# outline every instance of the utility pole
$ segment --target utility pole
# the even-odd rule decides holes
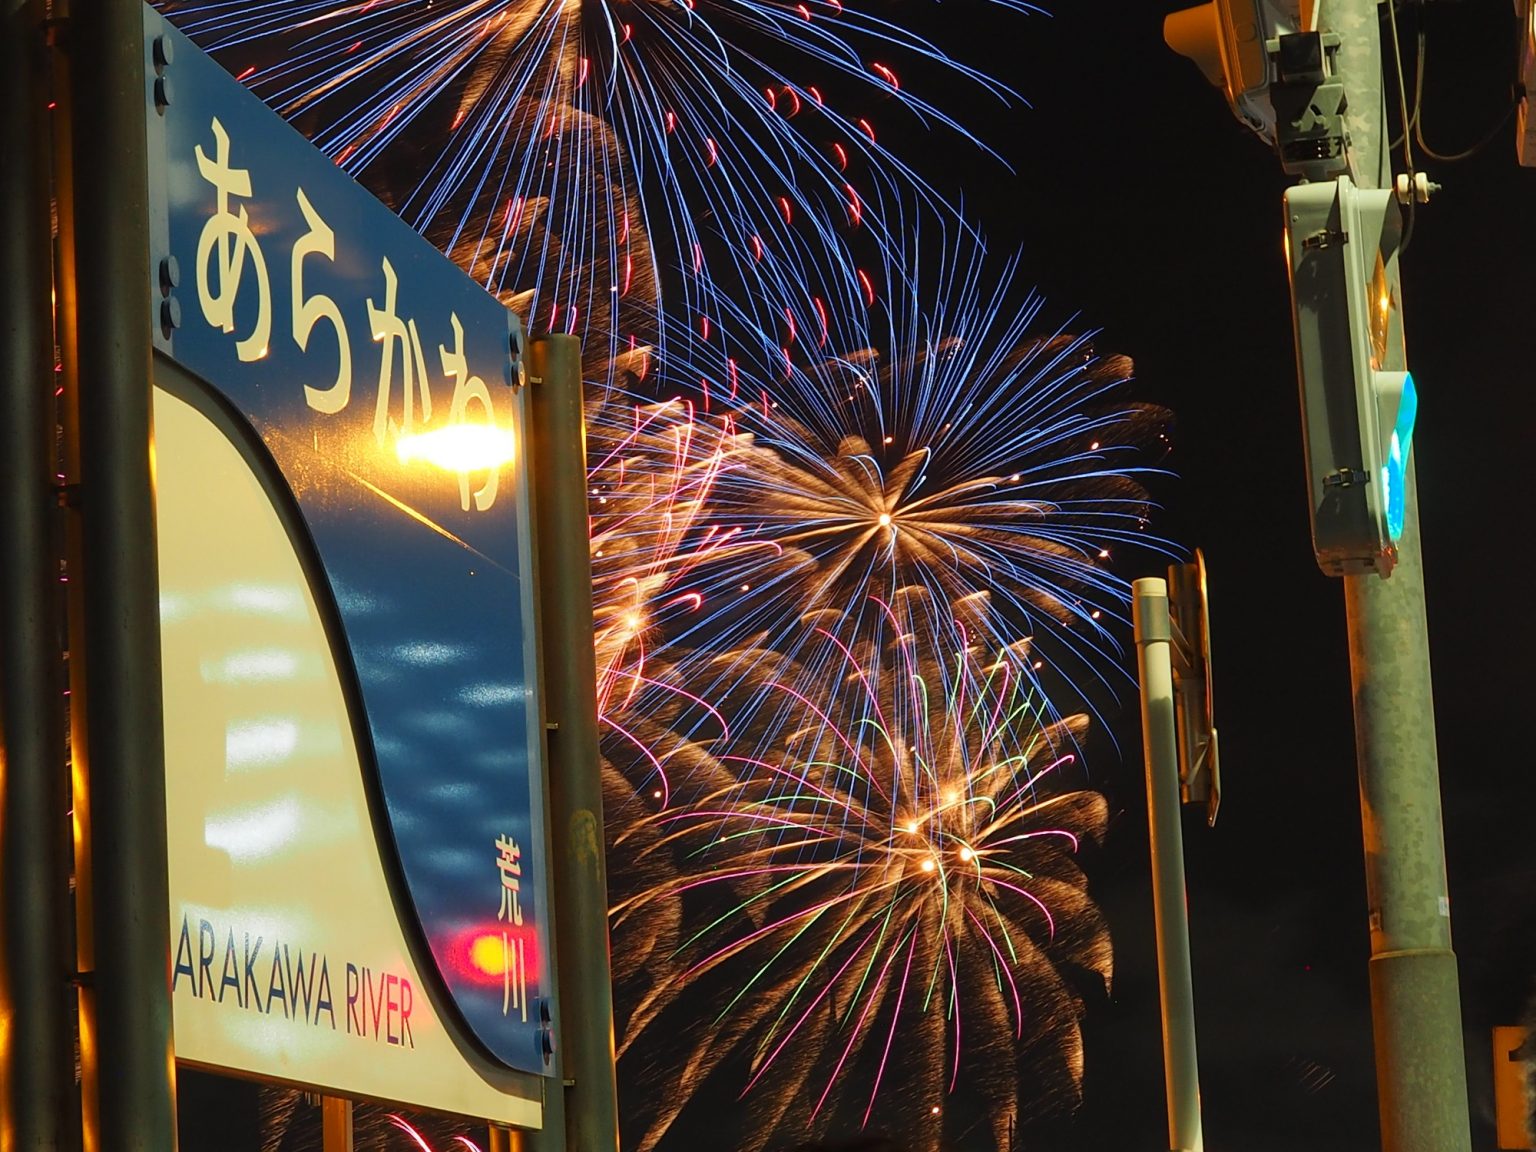
[[[73,0],[62,27],[54,158],[60,233],[58,289],[70,544],[70,663],[82,1128],[85,1152],[176,1152],[177,1138],[170,986],[169,915],[158,572],[153,485],[148,181],[145,125],[146,77],[143,7],[135,0]]]
[[[1344,579],[1364,841],[1371,954],[1370,981],[1379,1104],[1384,1152],[1467,1152],[1471,1145],[1457,965],[1451,939],[1421,559],[1410,468],[1408,523],[1393,576],[1386,582],[1367,575]]]
[[[1304,202],[1328,207],[1312,183],[1287,191],[1287,222],[1315,548],[1324,570],[1342,576],[1347,614],[1371,949],[1369,969],[1383,1152],[1469,1152],[1470,1134],[1456,960],[1452,952],[1417,509],[1409,439],[1416,394],[1403,362],[1395,220],[1388,220],[1376,239],[1349,232],[1371,216],[1359,203],[1382,204],[1375,191],[1391,184],[1382,79],[1381,6],[1377,0],[1303,0],[1300,12],[1278,12],[1272,0],[1216,0],[1171,18],[1166,30],[1172,46],[1204,63],[1208,76],[1225,86],[1234,111],[1277,147],[1285,169],[1311,182],[1340,177],[1336,203],[1322,229],[1297,231]],[[1410,170],[1397,196],[1411,212],[1433,187]],[[1386,431],[1401,408],[1387,377],[1408,378],[1402,400],[1410,406],[1389,446]],[[1251,50],[1255,40],[1266,48],[1258,70]],[[1199,31],[1214,33],[1202,48]]]
[[[1452,946],[1415,478],[1410,454],[1404,478],[1405,517],[1395,565],[1388,580],[1369,572],[1343,576],[1355,721],[1371,954],[1369,972],[1383,1152],[1469,1152],[1471,1144],[1457,966]],[[1345,126],[1351,173],[1360,188],[1379,188],[1390,182],[1382,75],[1381,34],[1376,0],[1321,0],[1317,31],[1339,35],[1337,70],[1348,98]],[[1407,173],[1411,198],[1414,174]]]
[[[0,142],[0,457],[7,470],[0,492],[0,535],[7,553],[0,567],[0,1152],[60,1152],[68,1146],[75,1111],[68,925],[69,823],[65,769],[62,616],[59,580],[54,387],[54,333],[49,302],[52,279],[44,5],[36,0],[5,0],[0,5]]]

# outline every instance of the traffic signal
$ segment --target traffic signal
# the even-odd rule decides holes
[[[1321,569],[1329,575],[1354,575],[1369,571],[1390,576],[1404,524],[1406,472],[1417,409],[1416,389],[1404,359],[1398,264],[1401,215],[1391,191],[1358,189],[1347,175],[1332,181],[1298,185],[1285,192],[1285,239],[1289,265],[1314,551]]]
[[[1203,5],[1168,14],[1164,26],[1165,41],[1175,50],[1197,62],[1212,84],[1222,88],[1233,113],[1276,149],[1286,172],[1312,181],[1328,179],[1345,170],[1347,87],[1336,66],[1341,40],[1339,33],[1314,31],[1316,1],[1281,5],[1277,0],[1211,0]]]
[[[1269,74],[1266,40],[1284,17],[1270,11],[1272,5],[1265,0],[1209,0],[1209,2],[1168,14],[1164,23],[1164,39],[1171,48],[1195,61],[1212,84],[1223,89],[1234,114],[1267,139],[1273,140],[1274,114],[1267,97]]]

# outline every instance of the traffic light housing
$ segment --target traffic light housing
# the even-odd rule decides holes
[[[1234,114],[1266,138],[1273,139],[1274,115],[1266,96],[1269,81],[1264,0],[1209,0],[1209,2],[1168,14],[1164,23],[1164,41],[1174,50],[1194,60],[1212,84],[1223,89]]]
[[[1164,39],[1174,50],[1194,60],[1212,84],[1222,88],[1233,113],[1278,151],[1284,171],[1308,180],[1328,179],[1347,169],[1345,115],[1347,108],[1346,84],[1336,69],[1340,34],[1312,30],[1316,14],[1311,5],[1280,0],[1211,0],[1204,4],[1169,14],[1164,21]]]
[[[1285,193],[1285,227],[1314,551],[1321,569],[1329,575],[1357,575],[1371,570],[1388,577],[1395,563],[1406,510],[1406,473],[1417,407],[1416,388],[1404,360],[1398,258],[1401,233],[1400,211],[1390,190],[1358,190],[1347,175],[1335,180],[1297,185]]]

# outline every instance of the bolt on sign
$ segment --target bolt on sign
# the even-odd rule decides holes
[[[542,1076],[552,1074],[539,707],[519,320],[334,166],[152,10],[145,8],[146,116],[150,160],[157,497],[167,755],[173,1017],[177,1058],[194,1064],[529,1127],[541,1124]]]

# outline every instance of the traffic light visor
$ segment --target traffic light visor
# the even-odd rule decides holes
[[[1221,27],[1215,0],[1210,2],[1170,13],[1164,19],[1164,39],[1173,50],[1195,61],[1211,85],[1224,88],[1227,82],[1220,45]]]
[[[1266,35],[1260,0],[1214,0],[1165,16],[1164,39],[1171,48],[1196,62],[1210,83],[1223,90],[1230,106],[1240,119],[1266,131],[1272,129],[1273,113],[1266,98],[1261,99],[1269,84],[1269,65],[1265,47]]]

